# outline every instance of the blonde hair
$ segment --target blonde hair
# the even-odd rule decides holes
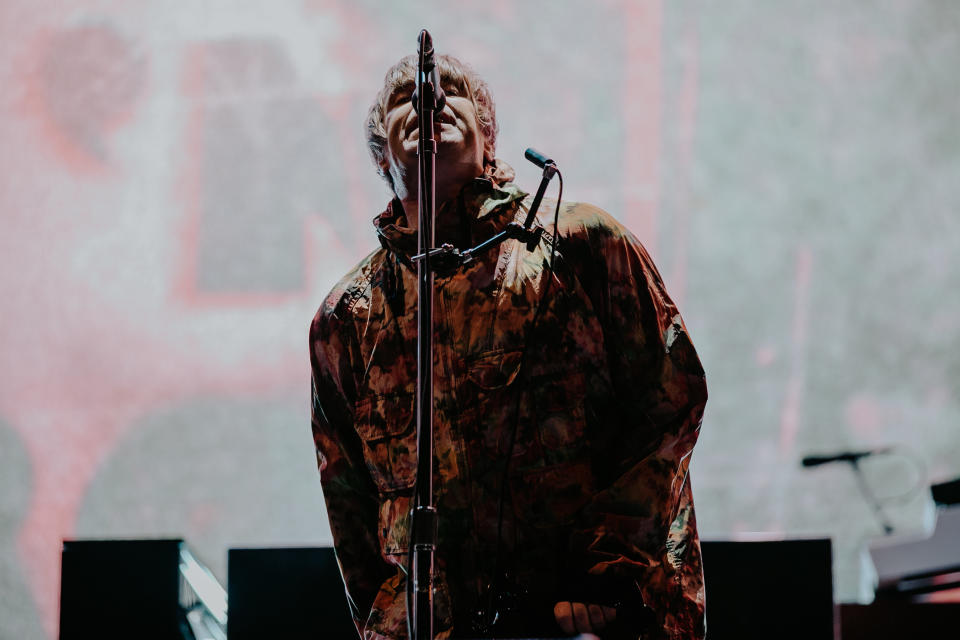
[[[370,108],[365,123],[366,138],[369,152],[379,175],[393,188],[392,178],[382,168],[386,153],[387,142],[384,119],[390,97],[399,90],[412,87],[415,81],[418,63],[417,55],[410,55],[403,58],[386,72],[383,85]],[[494,101],[486,83],[471,67],[451,56],[442,54],[435,57],[442,85],[454,87],[463,95],[468,95],[473,103],[481,133],[494,151],[499,130],[496,118]]]

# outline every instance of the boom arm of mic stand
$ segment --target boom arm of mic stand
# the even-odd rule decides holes
[[[505,229],[474,247],[461,252],[450,244],[445,244],[441,247],[428,249],[421,247],[419,253],[410,259],[415,263],[420,264],[428,260],[436,261],[436,270],[446,271],[458,268],[470,263],[476,255],[502,243],[508,239],[517,239],[524,243],[528,251],[533,251],[541,240],[544,230],[541,226],[532,227],[546,189],[550,181],[558,171],[553,161],[548,161],[544,168],[541,181],[523,225],[513,222],[509,223]]]
[[[465,264],[471,261],[473,256],[494,246],[498,245],[508,238],[518,239],[524,242],[528,251],[533,251],[539,243],[543,233],[543,228],[532,226],[549,182],[557,174],[557,169],[553,161],[549,160],[544,164],[541,182],[522,227],[515,222],[511,223],[502,231],[473,248],[461,253],[461,264]]]

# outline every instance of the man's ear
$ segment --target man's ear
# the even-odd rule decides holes
[[[379,168],[380,166],[381,175],[385,177],[389,176],[389,163],[387,159],[385,154],[378,162]]]

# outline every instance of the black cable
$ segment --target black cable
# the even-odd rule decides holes
[[[503,510],[506,498],[506,488],[508,483],[510,466],[519,424],[520,408],[523,390],[519,390],[516,396],[512,429],[501,481],[498,509],[497,542],[494,559],[494,564],[485,613],[485,624],[491,618],[495,588],[492,587],[499,578],[502,541]],[[556,173],[559,179],[559,192],[555,210],[550,257],[547,272],[547,282],[540,295],[521,355],[521,359],[515,380],[521,380],[527,356],[536,336],[536,328],[539,321],[546,297],[552,287],[556,254],[556,247],[559,240],[558,229],[559,209],[562,201],[563,185],[562,173],[557,168]]]
[[[494,565],[486,611],[486,619],[490,618],[495,590],[493,586],[498,577],[502,542],[503,508],[505,501],[509,470],[519,424],[520,403],[523,394],[520,390],[515,404],[513,426],[510,433],[510,441],[501,482],[498,509],[497,544],[494,559]],[[558,233],[559,210],[563,191],[563,180],[561,171],[554,169],[559,179],[559,191],[554,216],[553,233],[549,262],[547,266],[547,282],[541,292],[527,336],[518,369],[517,378],[523,373],[527,353],[530,349],[543,308],[543,304],[552,287],[556,254],[556,247],[559,238]],[[406,597],[408,637],[413,638],[412,622],[410,613],[413,609],[413,595],[412,582],[414,551],[413,542],[416,538],[415,519],[412,514],[419,507],[417,485],[421,479],[417,477],[414,488],[408,536],[405,595]]]

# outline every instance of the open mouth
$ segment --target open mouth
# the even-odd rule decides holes
[[[435,124],[448,124],[452,126],[456,126],[456,119],[450,114],[444,110],[435,114],[434,121]],[[408,138],[413,137],[419,137],[419,123],[417,115],[413,115],[406,129],[406,135]]]

